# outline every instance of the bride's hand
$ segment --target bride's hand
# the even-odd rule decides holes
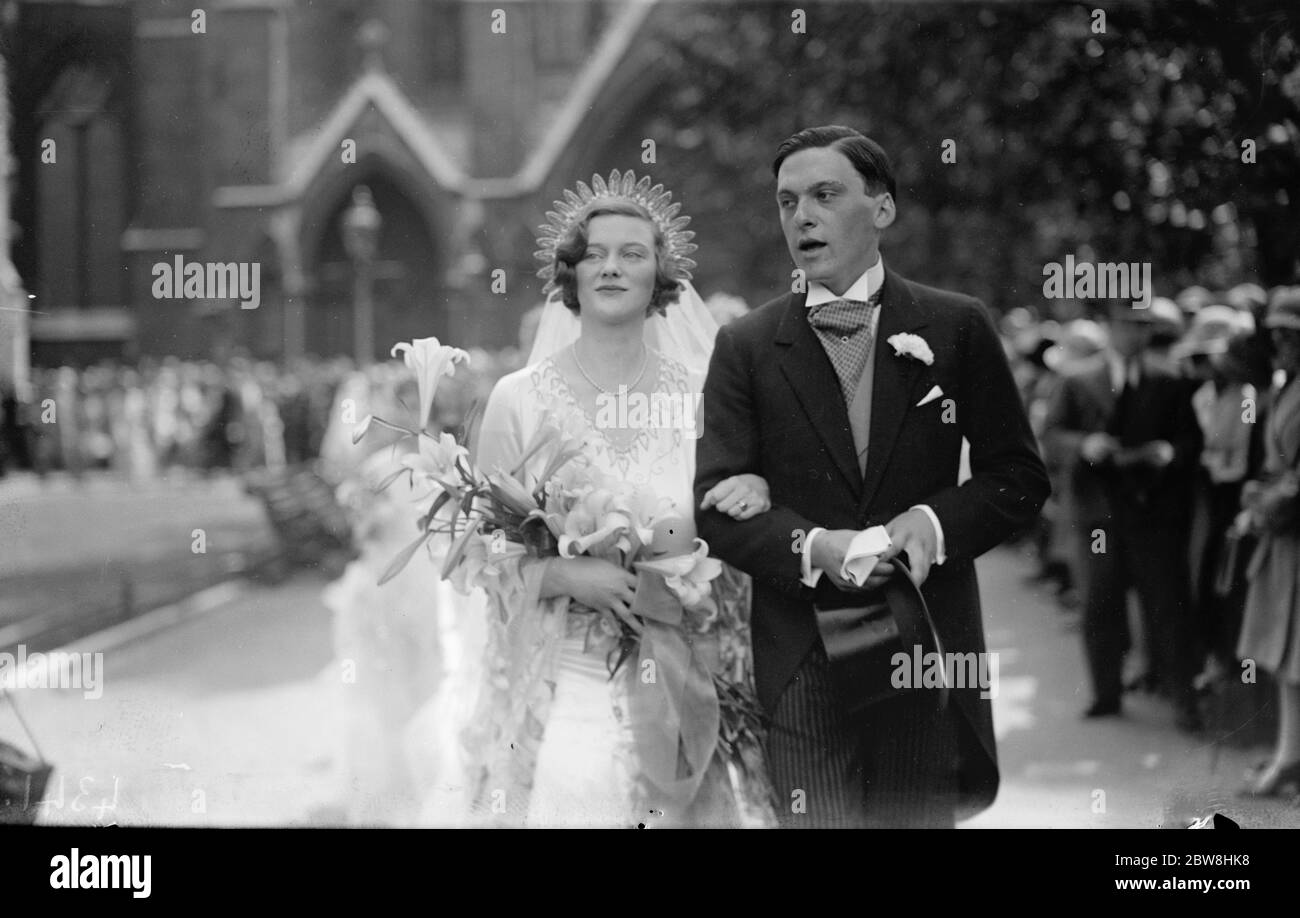
[[[598,611],[609,612],[627,620],[631,618],[631,607],[635,597],[636,575],[607,561],[588,557],[552,559],[542,585],[542,597],[566,595],[580,603]]]
[[[747,520],[771,508],[768,485],[765,479],[755,474],[745,473],[724,479],[707,492],[701,504],[701,509],[706,510],[713,506],[737,520]]]

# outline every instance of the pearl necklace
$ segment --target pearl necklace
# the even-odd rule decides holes
[[[571,346],[571,350],[574,362],[583,378],[592,386],[600,392],[607,395],[615,394],[599,384],[588,374],[578,358],[575,341]],[[648,366],[649,350],[643,342],[643,360],[639,371],[634,380],[625,387],[629,390],[633,390],[641,380]]]

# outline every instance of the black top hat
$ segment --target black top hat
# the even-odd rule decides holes
[[[916,685],[913,662],[918,654],[924,666],[938,658],[946,675],[949,668],[923,596],[908,572],[902,555],[894,558],[895,573],[881,590],[863,596],[874,600],[859,606],[816,610],[817,624],[829,663],[837,694],[847,713],[856,714],[875,704],[904,694],[929,699],[933,710],[940,710],[947,704],[950,687],[945,680],[941,686]],[[907,671],[894,678],[899,669],[895,657],[901,653],[908,659]]]

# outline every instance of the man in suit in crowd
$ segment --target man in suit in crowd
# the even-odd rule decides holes
[[[864,605],[895,571],[892,559],[905,552],[946,652],[981,654],[985,648],[974,559],[1035,518],[1049,491],[1047,478],[1000,342],[985,307],[972,297],[930,288],[904,278],[885,266],[878,246],[896,214],[894,170],[881,147],[855,130],[834,126],[802,130],[779,146],[774,168],[781,226],[801,284],[719,330],[706,383],[702,437],[697,446],[697,523],[713,553],[753,576],[752,637],[758,698],[770,715],[768,765],[787,826],[946,826],[991,804],[999,784],[990,704],[976,686],[954,689],[950,705],[936,713],[917,693],[877,703],[860,716],[850,716],[836,694],[815,611]],[[851,539],[872,525],[885,525],[893,543],[861,589],[844,576],[842,566]],[[738,497],[713,490],[723,480],[746,471],[768,479],[772,509],[738,521],[727,514]],[[969,440],[971,478],[958,486],[962,438]]]
[[[1148,669],[1140,683],[1168,692],[1175,706],[1177,726],[1190,732],[1201,728],[1192,681],[1197,668],[1188,555],[1193,489],[1202,435],[1191,401],[1193,383],[1173,375],[1161,361],[1151,359],[1150,344],[1172,302],[1156,300],[1146,309],[1124,302],[1111,309],[1111,347],[1093,367],[1065,377],[1048,410],[1044,448],[1052,458],[1071,467],[1070,480],[1078,510],[1080,550],[1086,574],[1083,633],[1094,698],[1083,714],[1088,718],[1120,715],[1123,661],[1130,644],[1126,601],[1129,588],[1136,588],[1141,608]]]

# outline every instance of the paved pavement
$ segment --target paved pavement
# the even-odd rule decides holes
[[[19,643],[49,647],[68,639],[88,621],[102,625],[175,600],[247,570],[274,552],[276,541],[260,503],[245,493],[239,480],[228,475],[210,479],[189,476],[130,485],[115,475],[91,474],[79,481],[67,476],[54,476],[43,482],[30,475],[0,478],[0,650]]]
[[[324,582],[308,575],[277,586],[229,588],[216,608],[195,608],[177,623],[113,647],[118,636],[112,630],[76,643],[66,651],[102,654],[102,695],[96,699],[83,689],[29,689],[15,693],[46,759],[56,765],[40,820],[50,824],[233,826],[281,826],[303,823],[307,812],[334,799],[331,721],[336,706],[324,671],[332,657],[329,617],[318,600]],[[25,748],[11,713],[0,704],[0,735]]]
[[[978,563],[989,649],[1000,653],[1000,687],[993,705],[1002,776],[1001,791],[993,807],[965,825],[973,827],[1028,827],[1185,828],[1191,819],[1218,811],[1247,827],[1300,827],[1300,808],[1287,802],[1242,800],[1235,796],[1248,766],[1268,751],[1213,743],[1209,737],[1190,737],[1175,730],[1169,704],[1147,696],[1126,696],[1123,718],[1082,721],[1078,715],[1091,699],[1076,614],[1062,613],[1044,592],[1022,585],[1032,566],[1016,549],[1004,548],[989,554]]]

